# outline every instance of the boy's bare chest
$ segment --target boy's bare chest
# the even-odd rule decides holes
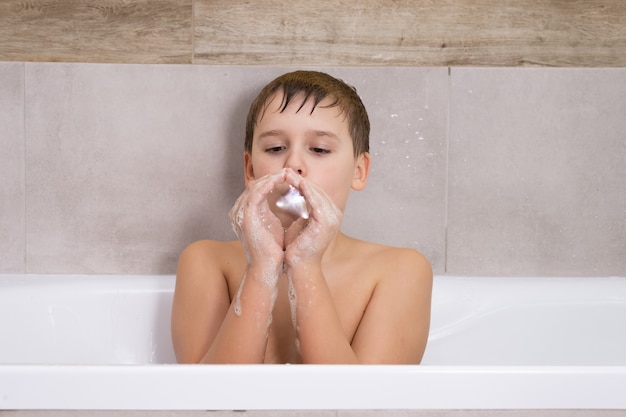
[[[287,278],[282,277],[286,279],[280,281],[277,298],[275,303],[265,356],[265,363],[301,363],[297,342],[297,337],[293,313],[294,303],[289,299]],[[373,285],[368,285],[367,280],[336,280],[330,276],[328,286],[338,317],[347,339],[351,341],[355,334],[373,290]],[[295,303],[299,302],[296,298]]]

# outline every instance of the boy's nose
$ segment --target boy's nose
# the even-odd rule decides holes
[[[297,172],[298,174],[302,176],[305,172],[305,168],[303,163],[301,159],[294,153],[292,153],[289,157],[286,163],[285,167],[290,168]]]

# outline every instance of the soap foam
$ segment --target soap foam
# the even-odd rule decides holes
[[[304,219],[308,219],[310,214],[305,199],[302,195],[296,188],[290,185],[287,191],[281,198],[277,200],[276,205],[279,208],[285,211],[303,218]]]

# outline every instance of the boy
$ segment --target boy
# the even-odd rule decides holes
[[[172,336],[177,359],[180,363],[393,363],[416,364],[421,361],[429,331],[432,270],[426,258],[415,250],[389,247],[350,238],[339,230],[350,189],[361,190],[366,186],[370,167],[368,115],[354,88],[326,74],[312,71],[296,71],[277,78],[262,90],[252,104],[247,118],[244,160],[245,189],[230,212],[231,223],[240,240],[229,242],[201,241],[193,243],[184,250],[179,261],[172,314]],[[305,198],[304,212],[283,210],[277,202],[289,189]]]

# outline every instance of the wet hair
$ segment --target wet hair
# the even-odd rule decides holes
[[[283,99],[280,109],[281,114],[295,98],[303,98],[298,111],[310,100],[313,100],[313,112],[320,102],[327,98],[331,98],[333,102],[323,107],[339,107],[341,113],[347,117],[348,123],[348,129],[352,140],[355,158],[369,151],[369,143],[370,125],[367,112],[355,88],[336,78],[322,72],[314,71],[294,71],[278,77],[263,88],[252,103],[247,116],[244,148],[246,152],[251,152],[255,126],[266,110],[272,97],[280,91],[283,95]]]

